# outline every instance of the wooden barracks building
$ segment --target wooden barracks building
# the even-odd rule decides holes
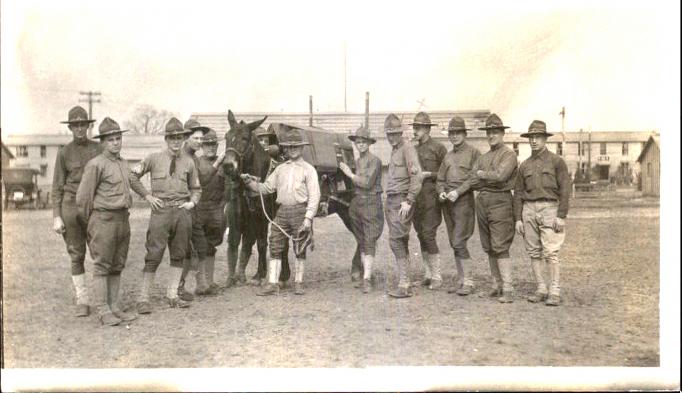
[[[592,163],[592,180],[633,182],[640,171],[638,159],[651,135],[658,137],[657,133],[650,131],[615,131],[565,132],[565,143],[560,131],[552,131],[555,135],[549,139],[547,145],[550,150],[563,155],[572,175],[579,168],[587,169],[588,161]],[[1,140],[15,157],[9,161],[11,167],[30,167],[39,171],[38,182],[44,196],[51,190],[54,163],[58,149],[71,140],[71,134],[42,134],[8,135]],[[452,147],[447,138],[447,124],[454,115],[464,118],[468,127],[473,129],[468,136],[468,141],[482,152],[488,151],[488,146],[484,132],[476,129],[484,124],[491,111],[485,110],[465,111],[428,111],[432,121],[439,125],[431,130],[432,137],[444,143],[448,150]],[[327,112],[313,114],[313,126],[349,134],[364,122],[365,114],[361,112]],[[128,133],[124,135],[123,155],[131,166],[138,162],[147,154],[164,146],[163,135],[139,135]],[[275,113],[249,112],[235,114],[238,120],[251,121],[268,116],[264,126],[277,122],[302,125],[308,125],[310,120],[309,113]],[[378,142],[370,148],[387,166],[390,149],[383,132],[383,122],[389,112],[374,112],[369,115],[370,130]],[[526,138],[521,138],[520,134],[526,130],[527,125],[515,125],[506,132],[505,143],[517,153],[520,161],[530,156],[531,149]],[[222,135],[229,128],[226,113],[196,113],[191,116]],[[406,123],[412,122],[415,112],[395,112]]]

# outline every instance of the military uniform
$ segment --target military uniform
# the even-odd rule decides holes
[[[146,172],[151,174],[151,195],[161,200],[163,205],[158,209],[152,209],[145,245],[146,249],[143,284],[137,311],[143,310],[149,313],[149,291],[153,282],[155,273],[168,246],[170,255],[171,277],[167,294],[172,306],[176,304],[186,306],[177,300],[177,290],[180,280],[184,261],[191,236],[192,226],[191,211],[180,207],[186,202],[191,202],[196,206],[201,196],[201,189],[198,173],[193,160],[180,152],[176,155],[169,148],[146,156],[134,169],[131,183],[132,189],[143,197],[150,195],[139,180]],[[171,118],[166,126],[166,136],[188,133],[177,119]],[[176,286],[171,289],[174,281]]]
[[[368,150],[360,154],[356,161],[356,174],[349,173],[354,186],[354,193],[350,203],[349,212],[351,223],[351,229],[358,244],[363,273],[362,284],[358,279],[356,287],[362,286],[363,292],[368,293],[370,288],[370,283],[372,268],[376,251],[376,243],[383,230],[384,218],[381,196],[382,192],[381,179],[381,161]],[[370,145],[377,141],[370,137],[369,130],[363,126],[348,138],[355,142],[360,138]]]
[[[493,288],[490,294],[497,297],[500,293],[500,282],[502,285],[502,297],[499,298],[501,302],[511,302],[512,282],[511,270],[512,270],[509,250],[514,238],[513,204],[511,191],[514,185],[517,171],[517,162],[516,153],[504,144],[500,143],[481,156],[474,168],[476,175],[472,181],[473,188],[479,192],[476,202],[476,212],[482,249],[488,254],[493,280]],[[486,120],[486,126],[478,128],[490,132],[497,130],[503,132],[506,127],[496,114],[491,114]]]
[[[101,147],[98,143],[85,138],[79,139],[74,136],[74,140],[58,150],[54,168],[52,190],[53,218],[60,218],[65,226],[61,232],[71,261],[71,274],[75,289],[77,306],[76,311],[76,316],[85,316],[89,315],[87,287],[85,283],[85,270],[84,263],[86,250],[87,226],[78,215],[78,211],[76,203],[76,193],[82,177],[83,171],[87,163],[101,152]],[[86,111],[77,105],[69,111],[69,120],[61,123],[72,125],[80,123],[89,124],[95,121],[89,119]]]
[[[422,186],[422,174],[417,153],[414,147],[401,140],[397,145],[392,147],[388,169],[388,174],[386,190],[386,197],[385,216],[389,231],[389,243],[396,260],[396,267],[398,279],[398,289],[388,293],[395,297],[406,297],[411,296],[408,272],[409,233],[414,212],[414,205]],[[398,133],[402,134],[403,127],[399,119],[394,114],[390,114],[385,120],[384,129],[387,134]],[[399,216],[402,202],[407,202],[412,206],[405,218]]]
[[[425,274],[423,284],[432,289],[438,289],[442,283],[439,249],[436,240],[437,230],[443,220],[436,190],[436,176],[447,150],[443,144],[432,139],[430,135],[426,135],[424,140],[420,139],[416,147],[421,168],[424,174],[422,186],[415,203],[413,224],[419,240]],[[420,126],[429,128],[438,124],[431,122],[427,113],[420,112],[415,115],[414,122],[409,124],[416,128]]]
[[[94,265],[93,273],[96,298],[95,302],[101,322],[107,325],[118,325],[122,320],[127,321],[135,320],[135,316],[122,311],[118,303],[118,293],[120,285],[120,276],[126,263],[130,238],[129,209],[132,205],[130,178],[131,174],[127,162],[118,155],[105,150],[86,164],[76,197],[78,209],[87,223],[87,238]],[[107,117],[100,125],[98,138],[119,135],[127,130],[121,130],[115,121]]]
[[[526,250],[531,258],[531,264],[537,286],[535,294],[528,300],[536,302],[544,300],[548,295],[548,290],[543,278],[544,260],[549,266],[551,280],[547,305],[558,305],[560,292],[559,250],[565,239],[565,230],[555,227],[556,218],[563,220],[567,216],[571,189],[571,181],[566,164],[562,157],[549,151],[545,147],[538,151],[533,151],[530,157],[520,165],[514,192],[514,220],[523,223],[523,231]],[[553,136],[546,129],[545,123],[537,120],[532,122],[528,132],[521,135],[528,138],[532,135]]]
[[[467,241],[474,233],[476,215],[474,195],[471,188],[471,177],[472,171],[481,155],[479,151],[464,141],[459,145],[453,145],[453,149],[446,155],[439,169],[437,177],[437,194],[456,192],[458,198],[453,202],[447,198],[443,203],[442,208],[450,244],[454,252],[454,256],[458,274],[458,280],[455,284],[454,291],[461,295],[467,295],[472,292],[474,283],[472,275],[470,254],[467,245]],[[467,132],[463,119],[456,117],[449,123],[449,132]]]

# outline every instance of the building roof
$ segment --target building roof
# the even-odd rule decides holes
[[[637,157],[637,162],[641,162],[645,155],[651,145],[655,144],[660,147],[660,136],[658,135],[651,135],[647,141],[638,158]]]
[[[6,156],[8,156],[9,159],[13,159],[15,158],[11,151],[8,149],[4,143],[0,142],[0,144],[2,148],[2,154]]]

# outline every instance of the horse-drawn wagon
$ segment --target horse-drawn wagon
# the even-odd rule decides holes
[[[37,176],[40,172],[38,170],[30,168],[2,168],[2,180],[4,203],[5,211],[10,206],[17,208],[28,206],[35,208],[39,207],[40,199],[40,190],[38,186]]]

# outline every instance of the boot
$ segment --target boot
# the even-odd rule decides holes
[[[278,276],[279,270],[281,267],[281,260],[275,259],[271,259],[268,264],[268,283],[263,287],[256,293],[258,296],[262,296],[277,295],[279,292],[279,287],[277,283]]]
[[[226,288],[229,288],[235,285],[236,281],[236,277],[235,270],[237,262],[238,256],[238,246],[233,247],[228,245],[227,256],[228,268],[228,272],[226,282]]]
[[[169,303],[172,308],[178,307],[179,308],[185,308],[189,307],[189,303],[186,302],[179,297],[177,291],[182,273],[182,268],[176,267],[171,266],[170,271],[169,277],[167,285],[167,296]]]
[[[543,294],[546,298],[547,292],[547,288],[545,284],[543,276],[544,260],[540,258],[531,258],[531,266],[534,277],[536,284],[536,293]]]
[[[119,299],[120,281],[120,274],[116,274],[107,276],[108,288],[108,303],[114,315],[121,320],[127,322],[134,320],[137,318],[134,314],[124,312],[120,307]]]
[[[74,286],[76,294],[76,300],[75,317],[84,317],[88,316],[90,312],[88,304],[89,302],[86,283],[85,282],[85,274],[84,273],[77,275],[72,275],[72,279]]]
[[[143,272],[142,286],[140,294],[137,305],[137,310],[138,314],[148,314],[152,312],[149,295],[153,286],[155,277],[155,273]]]
[[[198,263],[198,268],[195,274],[196,286],[194,293],[197,295],[205,295],[209,289],[209,285],[206,278],[206,261],[207,257],[203,257],[205,258],[200,259]]]
[[[503,292],[513,292],[512,277],[512,266],[510,258],[498,258],[498,263],[500,275],[502,279],[502,288]]]
[[[431,290],[436,290],[442,287],[442,281],[441,271],[440,258],[439,254],[427,254],[427,257],[430,263],[431,267],[431,282],[427,288]]]
[[[215,255],[208,255],[205,260],[204,266],[205,272],[206,281],[208,288],[206,294],[209,295],[213,295],[217,294],[219,289],[218,285],[214,283],[215,260]]]
[[[102,325],[113,326],[117,325],[122,321],[113,314],[108,302],[108,285],[107,276],[97,275],[93,277],[94,291],[95,295],[94,304],[99,319]]]
[[[456,293],[461,296],[466,296],[474,292],[474,288],[473,275],[471,267],[471,259],[467,258],[459,258],[459,257],[455,259],[457,263],[462,272],[462,285],[457,289]]]
[[[243,246],[239,256],[238,267],[237,271],[236,282],[240,284],[246,284],[247,280],[246,278],[245,271],[251,255],[244,250]]]

